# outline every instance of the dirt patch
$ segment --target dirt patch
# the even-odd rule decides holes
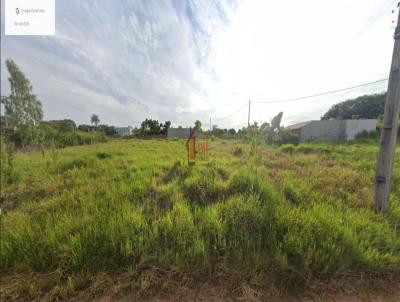
[[[245,280],[240,280],[235,276],[220,275],[220,276],[213,275],[207,278],[199,278],[157,268],[153,268],[146,271],[139,276],[128,272],[115,275],[100,273],[95,276],[83,275],[68,276],[58,273],[2,274],[1,301],[52,301],[56,300],[67,301],[96,301],[105,302],[158,301],[162,302],[177,301],[273,301],[294,302],[301,301],[305,302],[318,301],[337,302],[341,301],[348,302],[391,302],[400,301],[400,273],[392,274],[363,274],[338,276],[326,282],[315,281],[307,283],[302,289],[287,288],[283,285],[277,283],[273,277],[261,275]]]

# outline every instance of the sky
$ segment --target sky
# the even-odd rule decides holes
[[[261,101],[270,101],[314,94],[388,78],[394,41],[392,21],[397,17],[392,12],[398,2],[391,0],[306,0],[302,1],[216,0],[97,0],[56,0],[56,34],[52,36],[4,36],[4,0],[1,0],[1,95],[9,94],[8,74],[5,65],[5,59],[13,59],[30,80],[36,94],[43,104],[44,119],[72,119],[79,123],[90,124],[90,114],[98,114],[101,122],[117,126],[138,126],[146,118],[172,121],[173,126],[191,126],[197,118],[202,121],[204,129],[211,123],[220,127],[241,128],[247,124],[248,100],[252,101],[250,121],[269,122],[273,116],[282,111],[284,125],[322,117],[332,104],[360,95],[386,91],[387,81],[346,92],[292,102],[267,104],[255,104]]]

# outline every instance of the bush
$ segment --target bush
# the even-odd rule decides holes
[[[300,137],[292,131],[288,129],[281,129],[275,141],[275,143],[279,145],[286,144],[291,144],[295,145],[299,144],[300,140]]]

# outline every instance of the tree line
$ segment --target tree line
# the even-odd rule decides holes
[[[33,92],[33,88],[29,80],[13,60],[6,60],[6,66],[9,73],[10,92],[10,96],[1,96],[1,103],[4,108],[4,115],[1,116],[0,123],[2,135],[1,136],[3,142],[16,149],[30,150],[51,147],[60,148],[68,146],[87,144],[106,141],[106,136],[115,136],[117,132],[115,127],[110,125],[100,123],[100,117],[96,114],[92,114],[90,117],[91,124],[82,124],[77,126],[73,120],[69,119],[44,121],[42,103]],[[141,127],[135,131],[135,135],[166,135],[167,132],[171,125],[170,120],[162,123],[152,119],[146,119],[141,123]]]
[[[322,120],[337,119],[377,119],[383,116],[387,92],[378,94],[365,95],[352,99],[347,100],[334,105],[321,117]]]
[[[105,141],[107,136],[113,136],[117,134],[115,126],[100,123],[100,118],[96,113],[90,116],[90,124],[82,124],[78,126],[71,119],[43,121],[43,113],[42,104],[38,98],[33,92],[33,88],[30,82],[14,61],[6,59],[6,66],[9,72],[10,96],[1,96],[1,103],[4,108],[4,114],[1,118],[2,137],[17,148],[25,149],[37,147],[41,148],[50,146],[61,147]],[[226,139],[245,139],[256,136],[262,137],[269,144],[295,143],[299,138],[281,125],[283,112],[281,112],[268,123],[259,124],[255,122],[251,125],[238,130],[223,128],[214,125],[212,129],[203,132],[207,135]],[[386,93],[381,94],[365,95],[333,105],[320,119],[345,119],[378,118],[383,115]],[[167,135],[168,130],[171,126],[171,121],[160,122],[154,119],[146,118],[139,127],[134,129],[133,136],[142,136]],[[201,121],[195,120],[193,127],[198,131],[202,131]]]

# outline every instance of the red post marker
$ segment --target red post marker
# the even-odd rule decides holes
[[[200,158],[203,158],[204,154],[204,147],[203,143],[199,143],[198,146],[198,152],[200,156]]]
[[[188,160],[189,164],[194,164],[195,162],[195,140],[196,139],[192,138],[188,140]]]
[[[188,163],[191,164],[195,164],[196,154],[196,130],[191,128],[190,129],[189,137],[188,139],[186,145],[187,143],[188,155]]]

